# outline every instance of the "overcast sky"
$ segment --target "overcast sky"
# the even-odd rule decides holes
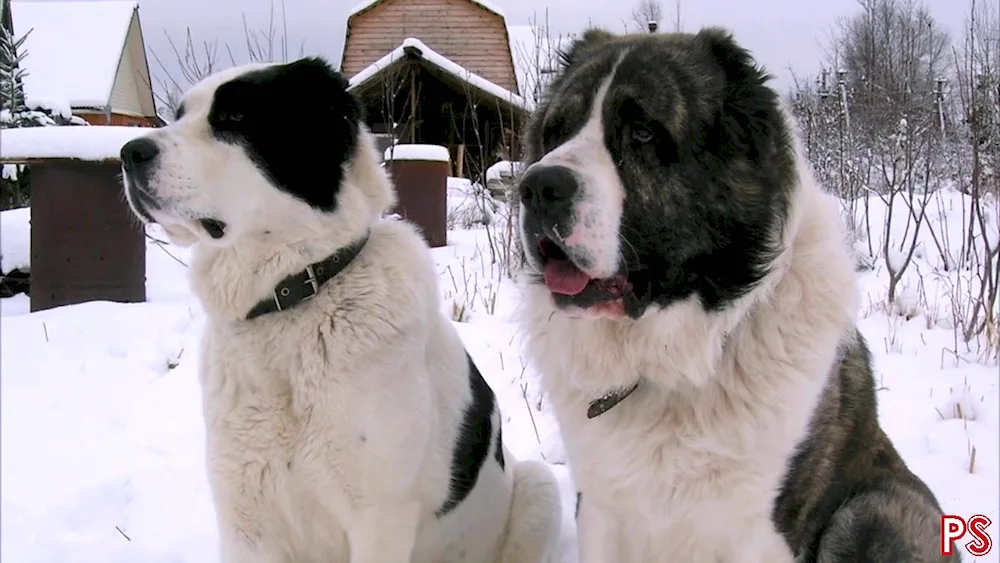
[[[823,53],[822,47],[836,19],[858,12],[857,0],[681,0],[682,27],[689,32],[705,25],[722,25],[731,29],[785,87],[791,84],[790,66],[798,74],[815,73]],[[170,66],[175,64],[165,33],[180,43],[188,26],[197,41],[217,38],[220,43],[229,43],[239,63],[246,57],[242,17],[246,17],[249,28],[267,28],[271,0],[140,0],[140,14],[147,46]],[[553,33],[578,32],[590,23],[621,31],[623,20],[629,19],[636,0],[490,0],[504,12],[511,25],[528,24],[534,15],[544,18],[546,8]],[[326,56],[338,67],[343,46],[347,14],[359,0],[285,0],[288,32],[295,56],[302,45],[306,54]],[[956,37],[960,35],[968,6],[966,0],[926,0],[937,20]],[[666,19],[672,20],[675,8],[674,0],[662,0]],[[161,73],[152,57],[149,64],[153,73]],[[280,11],[280,0],[275,0],[276,11]],[[662,27],[671,27],[669,20]]]

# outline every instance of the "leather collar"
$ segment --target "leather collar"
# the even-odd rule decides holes
[[[370,237],[368,232],[363,237],[346,247],[341,248],[331,255],[320,261],[309,265],[304,269],[285,278],[275,286],[270,295],[257,303],[247,314],[245,319],[250,320],[265,314],[282,311],[293,307],[315,296],[323,285],[342,271],[359,255]]]
[[[587,412],[588,419],[593,419],[605,413],[623,401],[635,391],[639,386],[642,379],[641,377],[628,387],[611,390],[595,400],[590,402]]]

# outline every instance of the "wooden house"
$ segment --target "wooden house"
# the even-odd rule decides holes
[[[156,112],[151,80],[137,4],[133,1],[91,1],[80,2],[16,1],[8,3],[10,12],[4,16],[18,38],[29,34],[23,45],[26,54],[22,63],[26,71],[23,81],[25,97],[28,102],[53,107],[69,107],[71,112],[93,125],[142,126],[158,126],[163,124]]]
[[[521,95],[505,18],[498,8],[481,0],[371,0],[349,13],[341,71],[350,78],[351,88],[365,103],[370,127],[376,133],[402,143],[438,144],[449,148],[456,177],[479,177],[493,161],[518,157],[518,134],[531,105]]]

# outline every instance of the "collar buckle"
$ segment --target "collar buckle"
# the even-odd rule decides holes
[[[311,287],[311,293],[305,296],[303,300],[311,299],[313,297],[319,292],[319,282],[313,265],[308,265],[305,269],[307,276],[305,284]]]

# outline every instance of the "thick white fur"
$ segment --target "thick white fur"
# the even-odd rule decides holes
[[[517,461],[506,451],[506,470],[489,457],[467,499],[442,519],[434,515],[448,492],[453,448],[464,408],[470,400],[466,352],[452,324],[440,313],[436,269],[421,236],[407,223],[379,219],[395,198],[390,182],[378,164],[371,135],[362,128],[360,148],[348,163],[335,212],[323,214],[271,186],[239,149],[212,140],[206,120],[214,89],[250,66],[209,77],[186,94],[184,118],[150,135],[161,147],[161,164],[149,187],[166,204],[154,217],[177,243],[194,244],[191,283],[208,316],[201,347],[201,378],[207,439],[207,467],[216,507],[222,563],[461,563],[547,563],[555,555],[561,518],[557,484],[547,465]],[[372,236],[360,256],[310,300],[288,311],[242,321],[246,312],[280,280],[358,238],[370,227]],[[218,218],[228,225],[224,239],[212,240],[194,221],[200,217]]]
[[[771,511],[781,480],[834,364],[839,343],[850,332],[859,302],[853,264],[833,202],[819,188],[798,146],[798,175],[789,220],[781,236],[786,247],[762,285],[723,314],[706,314],[694,299],[646,313],[640,320],[582,317],[557,310],[546,287],[528,285],[522,319],[528,351],[557,414],[575,481],[582,494],[579,518],[580,563],[646,563],[682,561],[686,563],[791,563],[793,556],[772,523]],[[630,385],[641,375],[647,380],[640,390],[595,420],[586,419],[587,404],[613,388]]]

